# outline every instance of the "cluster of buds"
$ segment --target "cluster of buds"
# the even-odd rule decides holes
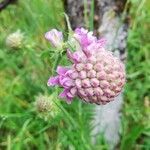
[[[70,45],[68,45],[68,49],[66,50],[68,59],[72,62],[72,66],[61,67],[63,66],[58,66],[56,71],[57,73],[56,77],[51,77],[48,81],[48,86],[53,86],[58,85],[63,88],[63,92],[60,95],[60,97],[65,99],[70,104],[74,97],[78,97],[82,100],[89,103],[101,104],[103,105],[109,102],[114,100],[115,97],[119,95],[125,83],[125,70],[124,65],[117,57],[113,56],[112,52],[108,51],[104,48],[105,44],[105,39],[97,39],[93,34],[93,32],[89,32],[83,28],[78,28],[72,33],[71,38],[75,41],[72,46],[78,48],[74,50],[69,49]],[[47,40],[49,40],[54,47],[62,47],[63,39],[63,34],[55,29],[47,32],[45,36]]]
[[[22,44],[24,36],[23,33],[22,34],[20,30],[17,30],[17,31],[8,35],[6,39],[6,45],[11,48],[20,48]]]
[[[36,97],[35,106],[37,112],[40,118],[44,118],[42,119],[47,120],[51,118],[55,118],[59,113],[59,109],[57,105],[53,102],[52,97],[49,97],[44,95],[40,95]]]

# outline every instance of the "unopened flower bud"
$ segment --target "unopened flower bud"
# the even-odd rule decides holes
[[[15,32],[10,34],[10,35],[7,36],[6,41],[6,45],[11,48],[20,48],[23,42],[23,37],[24,39],[23,32],[22,34],[20,30],[19,30]]]
[[[35,106],[37,112],[41,119],[42,117],[45,121],[46,120],[52,117],[53,119],[59,112],[59,110],[56,104],[53,102],[52,97],[44,96],[45,95],[40,95],[36,97]]]
[[[63,36],[62,32],[57,31],[59,30],[53,29],[51,30],[45,34],[45,38],[49,41],[50,41],[50,42],[53,46],[57,48],[61,48],[63,43]]]

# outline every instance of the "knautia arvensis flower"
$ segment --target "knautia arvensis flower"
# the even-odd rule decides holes
[[[19,30],[17,30],[17,31],[8,35],[6,39],[6,45],[11,48],[20,48],[22,44],[24,36],[24,34]]]
[[[85,101],[89,103],[101,104],[105,104],[109,102],[114,100],[114,99],[121,91],[125,83],[125,71],[124,64],[116,57],[109,51],[104,48],[105,40],[101,39],[97,39],[92,32],[89,32],[83,28],[77,28],[74,32],[72,36],[75,40],[75,41],[79,43],[80,47],[74,51],[67,49],[67,56],[73,65],[64,67],[58,66],[56,71],[58,76],[52,77],[48,80],[48,86],[53,86],[58,85],[63,88],[63,92],[60,95],[61,98],[65,98],[69,104],[76,96]],[[59,37],[62,38],[62,36]]]

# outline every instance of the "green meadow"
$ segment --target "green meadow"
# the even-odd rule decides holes
[[[91,120],[94,114],[93,109],[93,105],[84,103],[78,100],[73,101],[71,105],[69,105],[58,98],[58,92],[60,89],[47,86],[47,81],[53,70],[56,53],[50,44],[45,40],[44,35],[49,29],[56,28],[65,32],[65,24],[63,4],[61,0],[24,0],[19,0],[17,4],[10,5],[2,11],[0,13],[0,150],[64,150],[109,150],[109,147],[101,134],[97,143],[93,145],[92,140],[91,131],[93,127],[91,124]],[[130,4],[130,9],[129,13],[130,25],[128,32],[126,69],[127,73],[127,82],[124,91],[124,101],[122,109],[120,136],[120,142],[117,147],[120,150],[150,150],[150,52],[150,1],[146,0],[129,0]],[[50,115],[54,110],[50,110],[48,114],[39,114],[34,103],[39,95],[47,96],[49,100],[54,102],[53,105],[59,109],[57,115]],[[10,48],[6,41],[6,40],[10,34],[15,32],[19,30],[23,37],[19,47],[15,48]],[[63,56],[59,63],[63,65],[67,64],[66,56]]]

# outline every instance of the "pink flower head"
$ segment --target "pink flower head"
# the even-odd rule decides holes
[[[45,34],[45,38],[49,41],[50,41],[50,42],[53,46],[57,48],[58,47],[62,47],[63,40],[63,36],[62,32],[57,31],[59,30],[53,29],[51,30]]]
[[[81,29],[77,28],[75,31],[74,36],[79,42],[81,49],[74,52],[71,52],[68,48],[67,53],[68,58],[72,63],[72,65],[68,67],[62,67],[58,66],[57,69],[57,76],[53,77],[51,77],[48,81],[48,86],[53,86],[57,85],[63,88],[64,89],[62,93],[60,95],[61,98],[65,98],[69,104],[73,99],[74,97],[78,97],[85,101],[89,103],[102,104],[102,105],[114,100],[114,99],[121,91],[125,83],[125,71],[124,66],[120,60],[118,58],[114,57],[112,53],[104,49],[105,40],[103,39],[98,39],[92,35],[92,33],[82,28]]]

